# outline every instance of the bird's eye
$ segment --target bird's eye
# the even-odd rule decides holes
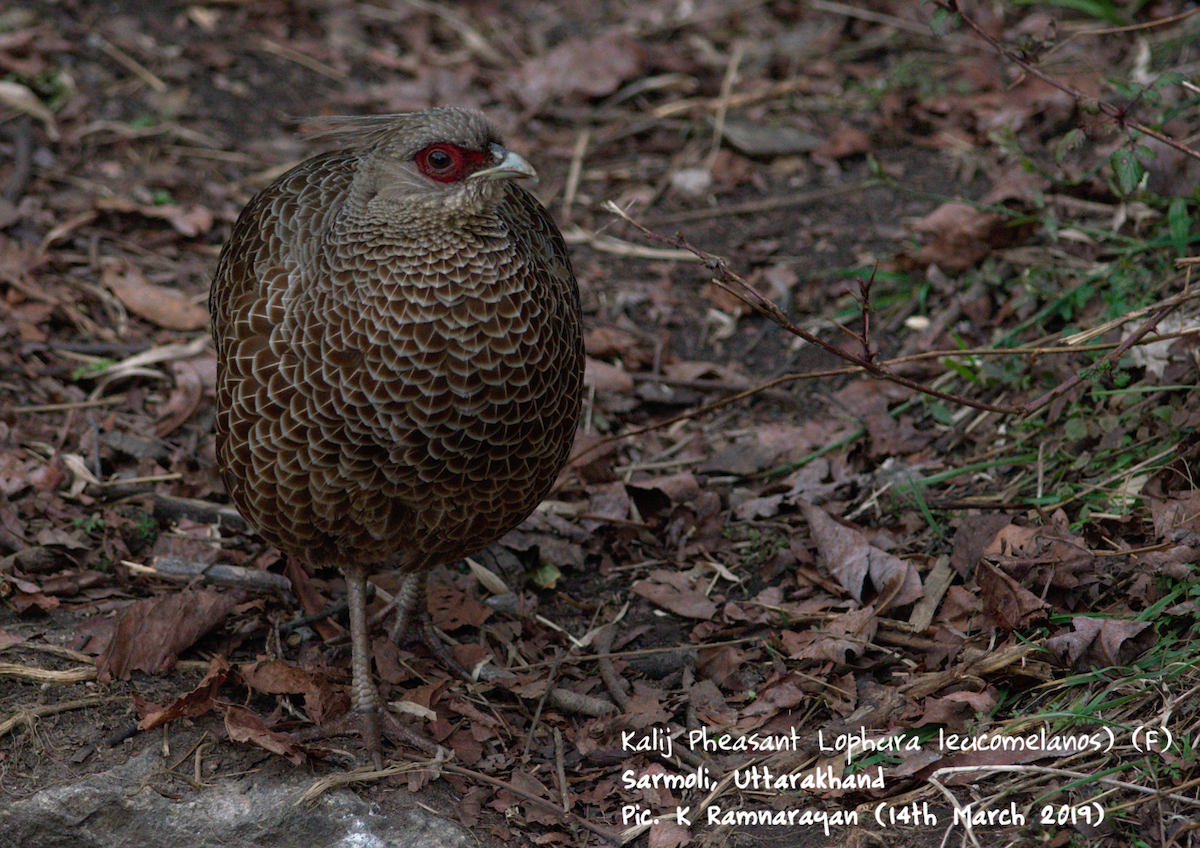
[[[462,178],[465,174],[467,162],[462,150],[452,145],[446,144],[435,144],[419,152],[416,157],[416,162],[420,171],[426,176],[440,182],[451,182]]]
[[[449,171],[453,166],[453,159],[449,154],[442,150],[431,150],[426,158],[431,170],[436,171]]]

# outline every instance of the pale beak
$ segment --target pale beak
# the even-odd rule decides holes
[[[497,160],[496,164],[490,167],[476,171],[470,175],[471,179],[484,179],[488,180],[529,178],[537,179],[537,174],[533,167],[521,156],[498,144],[491,144],[490,151]]]

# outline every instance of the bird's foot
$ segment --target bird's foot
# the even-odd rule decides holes
[[[304,742],[341,736],[360,736],[368,756],[377,770],[382,769],[385,761],[382,742],[384,736],[395,746],[406,744],[439,759],[446,759],[449,752],[426,735],[406,725],[384,706],[377,710],[360,711],[353,708],[333,721],[296,732],[295,737]]]
[[[471,673],[458,660],[433,625],[427,613],[416,613],[407,623],[399,622],[400,615],[397,615],[398,623],[404,627],[394,625],[388,634],[395,644],[419,644],[425,647],[446,669],[459,678],[467,682],[474,682]]]
[[[381,769],[383,764],[381,737],[381,726],[388,731],[390,736],[395,736],[433,754],[437,754],[440,750],[434,742],[404,726],[388,711],[371,677],[371,649],[366,611],[366,573],[360,568],[346,568],[347,600],[350,617],[352,683],[351,688],[352,715],[357,716],[364,745],[377,769]]]
[[[359,718],[361,726],[361,739],[377,770],[382,770],[384,759],[383,755],[379,722],[380,716],[386,713],[386,707],[362,712],[353,709],[352,713]]]
[[[416,643],[422,645],[446,668],[462,680],[472,682],[472,675],[457,659],[433,626],[426,607],[426,575],[422,572],[406,575],[400,589],[390,603],[374,618],[383,618],[394,608],[395,614],[388,636],[396,645]]]
[[[384,708],[376,716],[382,719],[382,732],[394,745],[407,744],[441,760],[449,757],[448,751],[426,735],[408,726],[402,722],[389,710]]]

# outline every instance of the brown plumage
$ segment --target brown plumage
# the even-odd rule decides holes
[[[339,565],[346,574],[351,618],[354,708],[362,715],[366,747],[379,764],[378,695],[371,681],[365,610],[365,575],[376,569],[399,569],[411,574],[406,595],[423,605],[424,573],[479,550],[522,522],[545,496],[568,456],[579,412],[583,359],[579,294],[562,237],[545,209],[514,180],[534,173],[524,159],[504,149],[498,130],[477,113],[447,108],[349,121],[337,136],[348,148],[309,159],[260,192],[243,210],[220,257],[209,300],[217,349],[217,454],[228,493],[247,521],[280,550],[313,566]]]

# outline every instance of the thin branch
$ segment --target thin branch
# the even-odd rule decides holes
[[[1165,304],[1146,320],[1139,329],[1125,339],[1114,349],[1087,370],[1081,371],[1043,395],[1023,407],[1022,417],[1027,417],[1083,382],[1088,371],[1095,371],[1117,360],[1127,351],[1134,346],[1161,321],[1179,306],[1182,301],[1176,298]]]
[[[1136,331],[1121,342],[1056,346],[1034,345],[1003,349],[982,348],[928,351],[877,362],[870,342],[870,281],[863,280],[856,298],[865,312],[862,334],[838,325],[840,329],[858,341],[865,352],[860,356],[837,347],[792,322],[781,309],[732,270],[724,258],[712,255],[691,245],[681,233],[670,239],[643,226],[610,201],[606,208],[633,226],[651,240],[674,247],[695,257],[715,275],[715,283],[788,332],[851,364],[846,367],[809,372],[785,374],[703,406],[689,410],[659,422],[600,439],[574,454],[569,461],[574,462],[608,444],[670,426],[680,421],[696,418],[790,382],[859,373],[864,373],[951,403],[1005,415],[1030,416],[1057,398],[1084,382],[1088,373],[1116,361],[1135,345],[1200,334],[1200,328],[1147,336],[1165,317],[1184,303],[1199,297],[1200,293],[1189,288],[1169,298],[1154,309]],[[1101,360],[1031,402],[1013,406],[994,405],[935,389],[889,370],[899,365],[932,359],[986,356],[1039,356],[1055,354],[1077,354],[1100,350],[1110,351]],[[1137,312],[1126,317],[1132,320]]]
[[[949,402],[982,410],[1007,415],[1018,415],[1024,413],[1021,407],[995,405],[934,389],[883,368],[866,356],[861,356],[841,349],[797,325],[775,304],[729,268],[727,261],[721,257],[711,255],[691,245],[682,234],[677,234],[674,239],[669,239],[648,229],[632,219],[611,201],[605,207],[632,225],[648,238],[692,253],[715,275],[717,284],[773,321],[786,331],[823,350],[849,362],[871,375]],[[864,348],[869,351],[869,340],[864,340]]]
[[[1092,105],[1121,125],[1136,130],[1169,146],[1192,158],[1200,160],[1200,153],[1184,144],[1129,117],[1126,111],[1099,98],[1088,95],[1046,73],[1027,60],[1009,50],[1005,45],[985,31],[982,27],[960,9],[958,0],[932,0],[939,8],[956,15],[972,30],[1002,56],[1020,67],[1027,73],[1069,95],[1078,102]]]

